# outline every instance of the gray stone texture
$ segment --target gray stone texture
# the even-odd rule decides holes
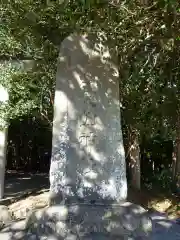
[[[51,199],[52,204],[66,200],[70,202],[117,202],[126,199],[127,193],[125,158],[121,126],[119,94],[119,88],[117,62],[114,54],[111,53],[106,43],[106,38],[102,33],[95,37],[87,35],[82,36],[74,34],[65,39],[61,45],[56,78],[56,86],[54,106],[53,136],[52,147],[52,155],[50,171]]]
[[[68,230],[67,228],[67,224],[65,221],[67,212],[66,212],[65,208],[61,206],[58,211],[57,205],[56,208],[50,208],[51,215],[52,217],[52,213],[57,211],[61,213],[60,217],[61,221],[58,221],[54,224],[57,231],[52,234],[52,230],[49,234],[44,234],[45,230],[43,230],[42,225],[43,221],[41,221],[41,227],[42,231],[36,232],[32,225],[32,221],[27,222],[25,221],[21,221],[14,223],[0,231],[0,240],[17,240],[21,239],[36,240],[36,239],[41,240],[45,240],[72,239],[80,239],[103,240],[107,239],[130,240],[148,239],[153,240],[180,240],[180,225],[175,223],[177,222],[170,220],[164,215],[160,214],[156,212],[150,215],[149,216],[152,222],[152,231],[148,237],[130,236],[132,237],[126,236],[128,235],[122,237],[118,236],[118,237],[114,236],[110,237],[103,233],[96,232],[96,233],[91,232],[88,236],[86,235],[83,237],[78,238],[78,233],[71,232],[67,234]],[[33,221],[35,222],[40,219],[35,218]],[[38,229],[37,224],[35,228]],[[145,215],[147,214],[144,210]],[[63,217],[64,220],[62,220],[62,215]],[[47,221],[47,216],[46,219]]]
[[[52,206],[46,209],[32,213],[27,220],[26,224],[26,228],[33,234],[38,234],[38,236],[43,236],[41,235],[50,236],[57,236],[63,239],[119,239],[130,239],[130,237],[133,239],[139,238],[147,239],[152,229],[151,221],[146,211],[141,207],[137,205],[126,202],[126,203],[119,205],[108,206],[102,205],[98,205],[74,204],[63,206],[60,205]]]
[[[33,213],[33,216],[37,215],[35,218],[29,216],[28,221],[21,221],[12,223],[9,227],[4,228],[0,233],[0,240],[16,240],[20,239],[37,240],[45,240],[72,239],[88,239],[95,240],[110,239],[137,240],[141,239],[142,240],[146,239],[155,240],[180,240],[180,225],[175,222],[177,221],[169,220],[166,215],[163,215],[157,212],[148,215],[145,210],[140,210],[139,217],[142,212],[142,216],[147,216],[147,220],[150,216],[152,223],[152,231],[148,237],[136,236],[132,236],[130,237],[126,235],[122,237],[113,235],[107,235],[106,232],[102,233],[97,231],[98,228],[93,227],[96,232],[92,232],[88,234],[82,234],[82,227],[80,232],[73,233],[75,232],[68,230],[67,226],[69,227],[67,219],[68,208],[63,206],[56,206],[55,208],[51,207],[46,211],[46,218],[44,220],[50,222],[54,225],[57,232],[53,232],[53,235],[51,229],[47,235],[47,227],[44,231],[43,225],[43,221],[39,219],[44,215],[41,213]],[[53,221],[52,218],[53,212],[56,216],[56,211],[61,213],[56,217],[61,220]],[[76,204],[74,207],[71,207],[69,212],[75,214],[78,209]],[[147,227],[151,230],[151,224],[147,223],[144,227],[146,233],[143,235],[147,235],[148,230]],[[140,208],[134,204],[132,206],[137,210]],[[108,212],[106,215],[106,219],[111,216]],[[112,230],[113,223],[115,227],[115,225],[113,220],[110,226]],[[42,227],[38,227],[40,222]],[[78,233],[81,233],[81,237],[79,237]],[[107,208],[103,209],[106,213]],[[47,215],[51,215],[49,219]],[[87,216],[84,218],[87,219]],[[33,220],[34,222],[34,227],[33,224]],[[79,213],[82,211],[78,211]],[[82,223],[83,226],[83,220]],[[107,229],[110,230],[110,228]]]
[[[0,205],[0,228],[4,227],[3,226],[11,221],[12,221],[12,215],[9,210],[7,206],[4,205]]]

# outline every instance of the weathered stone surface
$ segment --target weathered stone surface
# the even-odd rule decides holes
[[[144,239],[148,237],[152,229],[151,221],[146,211],[142,208],[134,204],[128,203],[123,203],[125,204],[108,206],[102,205],[88,205],[84,204],[76,205],[77,204],[71,205],[61,206],[59,205],[50,207],[40,212],[35,212],[29,216],[26,227],[30,232],[39,236],[45,235],[46,236],[54,235],[62,238],[63,239],[91,239],[90,236],[101,236],[102,239],[119,239],[123,236],[123,239],[127,239],[131,237],[134,239],[142,237]]]
[[[12,219],[12,215],[9,210],[7,206],[1,205],[0,206],[0,228],[2,228],[5,224],[9,223]]]
[[[33,225],[38,223],[48,221],[46,222],[50,221],[48,220],[56,222],[61,221],[66,221],[68,217],[68,211],[67,207],[63,206],[58,206],[58,205],[56,206],[52,206],[48,208],[46,208],[29,213],[29,215],[26,219],[26,228],[28,228]]]
[[[24,229],[24,225],[23,221],[20,222],[16,224],[12,224],[9,228],[6,228],[2,231],[0,231],[0,239],[3,240],[10,240],[14,239],[15,240],[19,239],[26,240],[37,240],[35,239],[42,240],[55,240],[59,239],[61,240],[68,239],[72,239],[72,240],[76,239],[81,240],[81,239],[86,240],[107,240],[105,239],[112,240],[143,240],[147,239],[152,240],[179,240],[180,238],[180,229],[179,224],[176,224],[176,222],[177,221],[168,219],[167,216],[163,215],[159,213],[152,213],[154,214],[150,214],[150,216],[152,220],[152,226],[153,230],[149,237],[129,236],[125,236],[121,237],[116,234],[110,236],[104,233],[92,232],[87,235],[87,234],[84,235],[80,237],[76,234],[77,233],[64,231],[69,229],[64,221],[57,222],[57,229],[59,229],[58,235],[57,233],[53,233],[53,235],[43,235],[43,231],[39,236],[37,234],[33,233],[28,228],[25,232]],[[61,237],[59,236],[62,235]]]
[[[125,160],[122,134],[121,127],[118,74],[117,61],[105,43],[107,39],[102,33],[94,40],[94,36],[81,36],[74,34],[64,40],[61,46],[56,79],[56,86],[54,106],[53,136],[51,165],[50,170],[50,177],[51,191],[54,196],[53,200],[55,204],[64,200],[68,202],[114,202],[126,199],[127,190]]]

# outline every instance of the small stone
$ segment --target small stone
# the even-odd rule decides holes
[[[37,235],[34,234],[29,234],[28,238],[27,238],[28,240],[38,240],[38,238]],[[26,239],[26,238],[25,239]]]
[[[106,228],[107,232],[109,232],[111,236],[127,236],[129,233],[130,232],[123,228],[123,227],[120,222],[116,221],[117,222],[111,221],[110,222],[107,226]]]
[[[43,218],[44,210],[37,210],[39,211],[35,211],[29,212],[29,213],[26,219],[26,224],[25,224],[27,229],[33,227],[31,226],[35,226],[37,223],[38,222]]]
[[[14,235],[14,239],[18,239],[16,240],[20,239],[24,239],[25,235],[25,232],[23,231],[17,231],[19,232],[15,232]]]
[[[129,231],[131,231],[131,232],[136,230],[138,227],[138,219],[136,219],[133,215],[129,214],[124,214],[126,215],[122,216],[122,223],[123,227]]]
[[[63,221],[67,220],[68,216],[68,210],[66,206],[58,205],[54,205],[56,206],[52,206],[46,209],[44,213],[44,214],[46,217],[47,218],[53,220],[59,221]]]
[[[147,216],[143,216],[141,220],[141,228],[143,231],[148,233],[148,232],[152,231],[152,223],[149,217]]]
[[[38,236],[42,236],[44,235],[49,237],[50,236],[54,236],[52,235],[56,234],[60,236],[66,237],[67,233],[66,235],[67,230],[65,225],[60,221],[62,221],[67,219],[68,211],[66,207],[57,205],[58,206],[51,206],[42,210],[34,211],[30,213],[26,220],[25,228],[31,233],[37,234]]]
[[[138,205],[131,203],[127,202],[125,203],[120,205],[123,209],[122,213],[120,214],[122,215],[121,217],[122,225],[128,230],[132,232],[136,230],[137,229],[141,228],[142,231],[149,231],[149,230],[151,227],[151,221],[146,210],[142,207]]]
[[[71,234],[67,234],[69,235],[64,239],[67,240],[75,240],[80,239],[76,236],[78,235]]]
[[[8,207],[4,205],[0,205],[0,228],[1,228],[5,225],[11,221],[12,221],[12,215],[9,210]]]
[[[21,230],[21,231],[25,230],[25,220],[20,220],[22,221],[16,221],[11,224],[10,227],[13,231],[16,231]]]
[[[68,232],[68,228],[66,224],[60,221],[59,220],[56,224],[56,231],[58,235],[59,236],[64,237],[62,238],[66,237],[69,231]]]

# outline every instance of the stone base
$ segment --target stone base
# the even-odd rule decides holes
[[[92,192],[87,195],[88,196],[82,197],[81,197],[77,195],[70,196],[60,193],[58,193],[50,192],[49,197],[49,206],[60,205],[72,205],[76,204],[81,205],[106,205],[110,206],[114,204],[119,204],[125,202],[125,199],[127,198],[122,198],[118,200],[119,199],[114,199],[106,197],[103,198],[96,193],[97,192]]]
[[[27,218],[26,227],[30,232],[38,235],[39,236],[55,236],[59,239],[105,239],[148,239],[149,234],[152,230],[152,226],[151,221],[146,211],[141,207],[131,203],[127,202],[120,205],[110,205],[112,206],[102,205],[73,204],[69,205],[58,205],[52,206],[43,210],[37,211],[33,213]]]

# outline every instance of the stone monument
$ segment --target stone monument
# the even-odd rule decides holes
[[[54,108],[52,155],[50,170],[50,206],[43,209],[31,212],[27,218],[24,225],[24,230],[19,234],[23,235],[23,239],[94,239],[92,240],[121,239],[127,240],[134,239],[149,239],[150,234],[152,227],[151,221],[146,210],[139,206],[125,201],[127,194],[126,169],[121,126],[118,79],[117,60],[105,43],[107,40],[103,34],[101,34],[93,40],[93,36],[73,34],[64,40],[61,46],[58,64],[58,69],[56,79],[56,86]]]
[[[125,159],[121,126],[119,94],[119,84],[117,64],[117,60],[115,54],[111,53],[107,45],[105,36],[101,33],[95,39],[88,35],[81,35],[73,34],[68,37],[62,42],[58,62],[54,108],[52,155],[50,171],[50,184],[51,196],[58,201],[79,202],[114,203],[126,199],[127,193],[127,189]]]

